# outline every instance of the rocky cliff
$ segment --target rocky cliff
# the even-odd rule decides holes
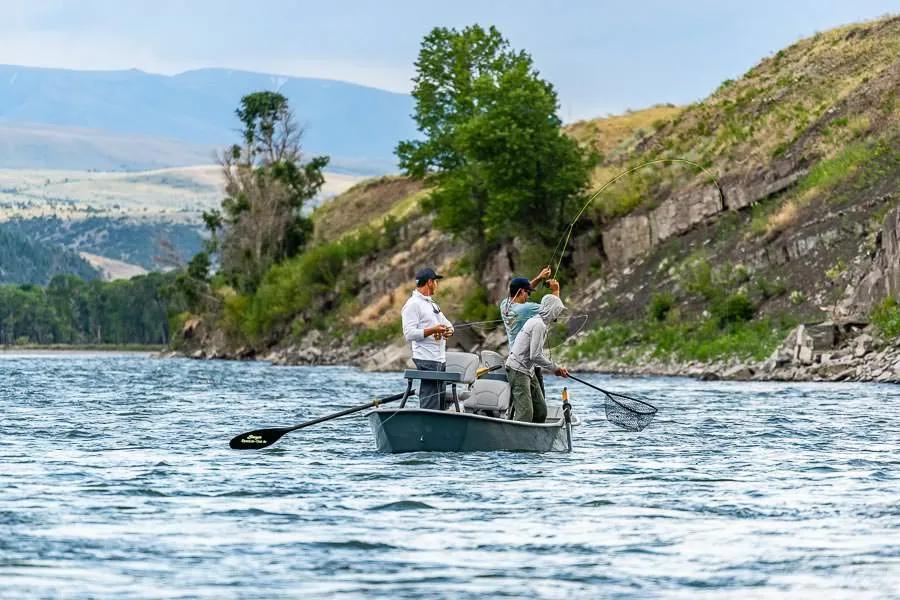
[[[603,155],[592,180],[597,188],[624,171],[634,171],[603,190],[574,225],[572,241],[565,245],[560,276],[569,309],[588,318],[560,333],[568,360],[582,369],[776,379],[899,379],[897,338],[870,323],[875,310],[893,311],[885,299],[900,299],[900,108],[900,17],[892,17],[818,34],[764,59],[739,80],[726,82],[707,99],[687,107],[664,106],[568,126],[569,134]],[[405,363],[406,351],[398,332],[399,309],[410,290],[413,271],[426,263],[453,274],[440,291],[440,304],[456,321],[492,321],[487,305],[498,301],[511,274],[533,275],[552,253],[523,237],[500,249],[485,267],[484,281],[472,281],[465,251],[449,234],[435,230],[418,203],[429,190],[404,178],[383,178],[357,186],[315,214],[318,245],[359,238],[360,232],[377,230],[381,242],[343,267],[354,275],[338,279],[326,302],[295,313],[264,343],[216,337],[216,328],[194,323],[188,350],[200,356],[233,355],[242,344],[244,353],[280,362],[349,362],[389,370]],[[503,346],[503,334],[485,326],[460,329],[456,343],[467,349]]]

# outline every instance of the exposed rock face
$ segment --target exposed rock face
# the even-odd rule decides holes
[[[669,238],[687,231],[695,225],[724,210],[722,197],[717,188],[712,186],[671,196],[658,207],[649,214],[652,242],[654,246]]]
[[[803,169],[791,171],[789,163],[779,163],[771,169],[761,169],[753,173],[739,178],[735,181],[725,186],[725,208],[732,210],[741,210],[760,200],[785,189],[805,175],[807,171]]]
[[[622,267],[669,238],[685,233],[697,225],[726,210],[741,210],[756,202],[785,189],[806,174],[807,170],[796,167],[788,161],[780,161],[768,169],[760,169],[752,173],[723,178],[724,198],[716,186],[696,188],[670,196],[658,207],[646,214],[625,216],[607,227],[602,234],[603,252],[614,267]]]
[[[612,265],[619,267],[627,264],[637,257],[647,252],[652,246],[652,237],[649,218],[645,215],[629,215],[614,223],[604,231],[601,238],[604,253]]]
[[[870,264],[846,289],[844,298],[839,306],[839,313],[844,316],[867,314],[883,299],[889,296],[900,299],[900,208],[895,208],[886,215],[882,229],[878,237],[875,255]]]

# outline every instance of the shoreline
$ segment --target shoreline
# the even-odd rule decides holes
[[[0,357],[29,356],[61,356],[65,355],[74,356],[101,355],[162,355],[167,349],[161,346],[125,345],[73,345],[69,346],[63,345],[0,345]]]
[[[763,362],[743,361],[735,359],[712,362],[675,363],[650,360],[640,365],[631,365],[599,360],[572,360],[568,366],[575,372],[633,377],[685,377],[701,381],[819,382],[878,383],[900,384],[900,343],[866,355],[843,357],[819,356],[817,360],[778,360],[771,358]],[[269,362],[272,366],[332,366],[353,367],[372,372],[389,372],[402,371],[405,367],[406,354],[400,355],[391,348],[382,348],[366,354],[335,356],[320,352],[299,351],[295,348],[288,348],[257,356],[242,352],[207,352],[199,350],[189,353],[167,349],[157,355],[162,358],[178,357],[196,360],[228,360]]]

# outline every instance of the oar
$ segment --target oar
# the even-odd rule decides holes
[[[278,441],[282,436],[290,432],[333,419],[378,406],[382,404],[395,401],[404,397],[405,393],[400,393],[391,396],[375,400],[366,404],[346,409],[336,413],[311,420],[291,427],[271,428],[258,429],[235,436],[230,442],[230,448],[235,449],[260,449],[271,445]]]

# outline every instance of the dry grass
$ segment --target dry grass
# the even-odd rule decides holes
[[[417,208],[419,202],[427,192],[422,183],[405,177],[397,176],[386,176],[361,182],[325,203],[313,213],[316,241],[336,240],[365,226],[379,224],[389,215],[399,218],[405,217]]]
[[[201,211],[219,207],[224,195],[221,167],[217,165],[207,165],[136,172],[63,171],[59,170],[0,170],[0,221],[16,217],[55,216],[78,219],[95,216],[126,217],[180,221],[198,221]],[[341,193],[359,181],[359,177],[326,172],[326,183],[321,194],[326,197]]]
[[[565,126],[564,131],[582,145],[591,145],[605,156],[613,154],[629,141],[635,141],[636,133],[642,131],[646,134],[650,133],[677,117],[684,108],[668,105],[658,105],[646,109],[630,111],[625,114],[581,121]]]

